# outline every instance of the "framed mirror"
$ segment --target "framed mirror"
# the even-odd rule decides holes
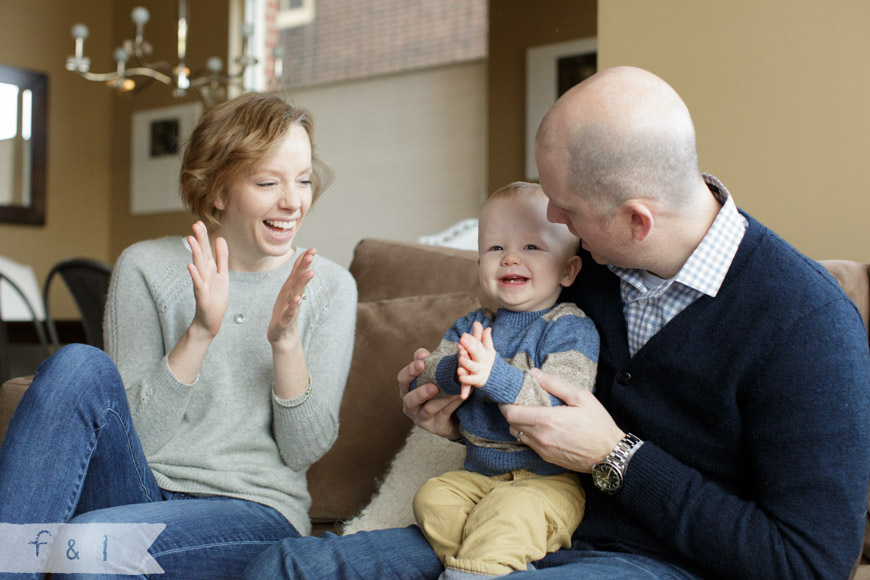
[[[46,158],[47,124],[47,98],[48,80],[45,74],[6,65],[0,64],[0,223],[43,225],[45,220]]]

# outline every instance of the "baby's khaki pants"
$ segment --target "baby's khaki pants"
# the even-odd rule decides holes
[[[585,494],[576,474],[568,473],[552,476],[541,476],[522,470],[491,477],[460,469],[429,480],[419,489],[414,499],[414,513],[419,526],[445,567],[477,574],[496,576],[527,569],[527,563],[543,558],[546,553],[569,547],[572,535],[582,519],[585,506]]]

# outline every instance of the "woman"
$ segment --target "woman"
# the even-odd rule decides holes
[[[338,432],[338,411],[353,347],[356,288],[348,271],[292,243],[313,202],[328,184],[329,172],[314,153],[311,115],[271,95],[247,94],[207,111],[196,126],[185,152],[181,174],[181,194],[188,208],[202,218],[188,238],[171,237],[138,243],[127,249],[115,265],[106,310],[106,353],[79,345],[65,348],[43,364],[20,403],[0,450],[0,523],[166,523],[149,551],[166,572],[158,578],[239,578],[246,563],[276,539],[310,533],[305,472],[333,444]]]

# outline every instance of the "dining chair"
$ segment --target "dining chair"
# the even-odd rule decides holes
[[[84,258],[70,258],[57,263],[48,274],[43,288],[43,301],[46,323],[50,339],[55,349],[59,348],[60,342],[55,322],[50,310],[49,293],[52,282],[58,276],[63,280],[73,297],[80,313],[86,344],[103,349],[103,335],[102,331],[104,312],[111,272],[111,268],[107,265],[95,260]]]

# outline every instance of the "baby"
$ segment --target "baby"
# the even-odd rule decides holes
[[[435,382],[448,395],[460,395],[465,401],[456,411],[466,448],[465,468],[428,480],[414,498],[414,513],[421,530],[445,566],[444,579],[498,576],[528,568],[528,563],[560,548],[567,548],[584,512],[585,496],[576,474],[547,462],[511,434],[498,404],[552,406],[564,404],[541,388],[529,370],[535,368],[561,377],[582,388],[593,390],[600,340],[593,323],[574,304],[556,303],[563,288],[571,285],[580,270],[579,241],[563,224],[553,224],[546,219],[547,199],[538,184],[516,182],[502,188],[491,195],[479,214],[479,274],[482,290],[499,306],[496,313],[480,309],[456,321],[426,361],[424,370],[411,387]]]

